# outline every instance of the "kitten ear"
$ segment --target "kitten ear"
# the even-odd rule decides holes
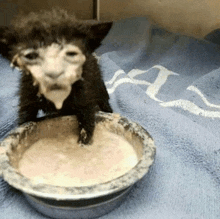
[[[100,46],[102,41],[106,36],[110,30],[112,26],[113,22],[101,22],[99,23],[95,23],[90,26],[90,31],[88,37],[88,42],[89,50],[92,52]]]
[[[0,27],[0,54],[5,57],[8,58],[9,52],[9,48],[11,40],[11,38],[9,32],[9,28],[5,26],[1,26],[3,27]]]

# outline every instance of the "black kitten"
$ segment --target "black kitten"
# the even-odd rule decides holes
[[[26,16],[20,16],[15,19],[11,26],[0,28],[0,53],[10,61],[14,67],[18,67],[22,72],[19,91],[20,100],[19,107],[19,117],[18,121],[19,125],[28,121],[36,121],[37,113],[41,109],[48,115],[54,114],[59,115],[76,115],[79,123],[79,143],[86,144],[90,143],[92,138],[95,124],[95,114],[97,107],[101,110],[107,112],[113,112],[108,102],[109,96],[105,87],[97,61],[92,54],[94,50],[100,46],[102,41],[112,26],[112,22],[104,23],[80,21],[76,20],[73,15],[68,15],[65,11],[56,9],[51,11],[44,11],[37,13],[31,13]]]

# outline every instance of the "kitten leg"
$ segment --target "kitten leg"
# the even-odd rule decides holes
[[[88,107],[88,108],[81,109],[76,115],[78,120],[79,126],[79,137],[78,142],[81,144],[91,144],[95,126],[95,108],[91,107],[92,108]]]
[[[108,101],[109,100],[104,99],[106,100],[100,100],[98,104],[101,111],[105,112],[112,113],[113,111]]]
[[[36,121],[38,110],[38,108],[36,106],[32,105],[32,106],[30,105],[26,106],[21,104],[19,107],[18,118],[18,125],[20,125],[29,121]]]
[[[101,111],[106,112],[112,113],[113,111],[109,103],[109,96],[107,90],[103,81],[100,81],[99,85],[98,86],[100,90],[99,95],[100,93],[99,101],[98,99],[98,104],[100,108]]]

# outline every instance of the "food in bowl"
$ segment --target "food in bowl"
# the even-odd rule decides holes
[[[135,166],[138,162],[138,157],[132,145],[123,137],[109,131],[108,131],[103,123],[98,123],[95,129],[92,145],[81,146],[77,142],[78,136],[77,131],[67,130],[64,132],[58,132],[56,136],[52,137],[47,137],[41,138],[29,147],[22,156],[19,162],[18,169],[21,174],[37,183],[42,183],[57,186],[66,186],[71,187],[90,186],[96,184],[104,183],[123,175]],[[59,130],[53,130],[56,132]]]

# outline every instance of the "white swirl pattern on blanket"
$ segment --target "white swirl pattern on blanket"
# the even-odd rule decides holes
[[[159,69],[158,75],[154,83],[152,83],[142,80],[138,80],[134,77],[141,74],[145,74],[149,73],[150,69],[146,71],[135,69],[132,70],[126,75],[130,77],[118,79],[117,80],[118,76],[126,73],[122,70],[117,70],[111,80],[107,81],[106,84],[109,87],[108,85],[112,85],[111,87],[107,89],[110,95],[111,94],[116,90],[116,88],[119,86],[126,83],[132,83],[138,85],[144,85],[148,86],[146,90],[146,95],[152,99],[158,102],[160,102],[160,105],[164,107],[177,107],[199,116],[209,117],[214,118],[219,118],[220,120],[220,110],[213,111],[209,110],[204,110],[202,109],[194,103],[190,101],[181,99],[167,102],[165,102],[157,98],[156,96],[160,90],[162,86],[166,83],[169,77],[169,76],[174,75],[172,76],[176,76],[180,75],[176,73],[171,71],[164,67],[159,65],[157,65],[152,68],[156,68]],[[220,109],[220,105],[211,104],[205,97],[199,89],[193,86],[190,86],[186,89],[195,92],[208,107],[213,108]]]

